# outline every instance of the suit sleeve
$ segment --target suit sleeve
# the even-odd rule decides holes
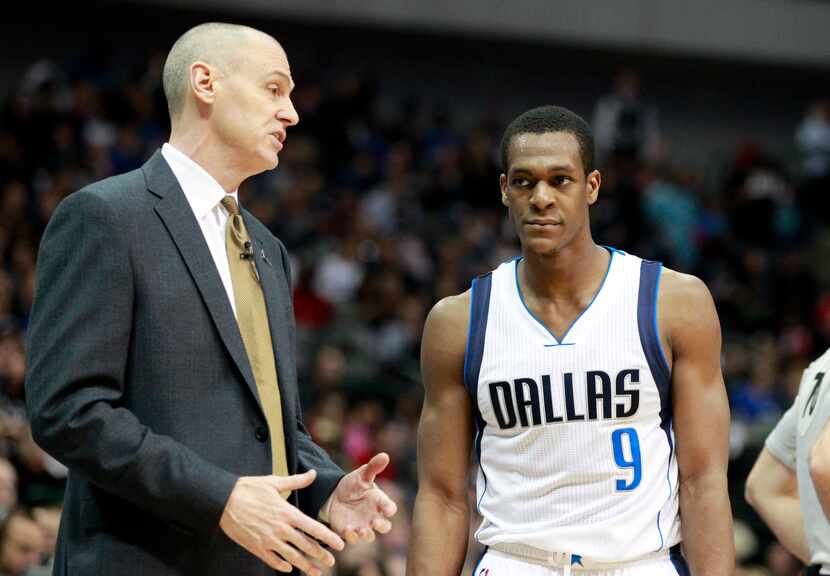
[[[37,285],[28,334],[28,366],[25,387],[33,435],[39,445],[81,477],[165,520],[204,534],[215,530],[237,477],[212,464],[170,437],[156,434],[123,405],[127,362],[141,362],[130,354],[135,295],[131,254],[115,211],[100,193],[85,189],[70,196],[57,209],[43,236],[37,262]]]
[[[332,460],[326,452],[314,442],[303,423],[302,410],[298,396],[296,411],[297,416],[296,431],[298,458],[298,473],[303,473],[311,469],[317,470],[317,478],[313,484],[298,493],[299,507],[303,512],[312,517],[317,517],[319,511],[340,480],[344,475],[344,471],[336,464]],[[282,259],[282,265],[288,284],[290,293],[292,287],[290,261],[286,250],[283,244],[277,240]],[[292,328],[292,342],[293,340],[293,326]]]

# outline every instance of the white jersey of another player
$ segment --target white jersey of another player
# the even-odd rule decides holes
[[[481,544],[522,556],[544,553],[566,558],[566,564],[628,562],[656,555],[671,556],[680,574],[687,573],[679,548],[680,536],[677,462],[674,449],[669,368],[658,338],[656,307],[661,265],[612,249],[606,277],[591,303],[559,341],[525,306],[518,282],[519,260],[508,262],[473,282],[470,325],[464,371],[465,385],[472,396],[476,423],[475,445],[480,464],[477,482],[477,504],[483,521],[475,536]]]
[[[811,555],[811,563],[822,566],[820,573],[830,575],[830,523],[824,513],[814,487],[809,468],[809,453],[821,434],[830,416],[830,349],[808,367],[802,378],[796,400],[767,439],[766,448],[778,459],[796,473],[801,510],[803,514],[806,535]]]

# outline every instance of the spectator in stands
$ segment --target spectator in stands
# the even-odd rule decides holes
[[[40,528],[28,510],[21,507],[11,511],[0,527],[0,576],[26,576],[30,570],[39,567],[44,546],[44,538]]]
[[[641,79],[639,73],[633,69],[625,68],[619,71],[616,77],[614,91],[600,98],[595,105],[592,126],[594,132],[598,164],[603,165],[610,160],[618,163],[633,162],[643,159],[653,159],[657,156],[659,144],[658,116],[656,107],[641,95]]]
[[[18,476],[16,470],[9,460],[5,458],[0,458],[0,523],[4,520],[12,509],[17,505],[18,497]]]

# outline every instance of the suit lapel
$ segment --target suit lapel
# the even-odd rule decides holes
[[[175,177],[161,154],[157,152],[144,166],[148,189],[160,198],[154,209],[164,223],[179,251],[213,320],[222,341],[229,352],[255,399],[259,403],[255,382],[239,329],[224,287],[195,216]]]
[[[296,422],[297,391],[296,380],[296,370],[291,342],[289,338],[289,328],[292,324],[290,303],[291,299],[290,289],[281,267],[277,268],[280,255],[268,253],[264,239],[254,231],[256,227],[251,225],[251,216],[243,210],[243,216],[255,247],[255,261],[259,274],[266,304],[273,348],[275,355],[283,417],[285,436],[290,448],[293,443],[296,432],[291,423]],[[287,449],[289,471],[295,470],[296,450]]]

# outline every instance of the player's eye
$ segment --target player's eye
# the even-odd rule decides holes
[[[516,187],[523,188],[529,186],[530,182],[527,178],[520,177],[516,177],[511,180],[511,186]]]
[[[553,180],[554,185],[559,186],[561,186],[572,180],[567,176],[561,175],[554,177]]]
[[[279,86],[275,84],[271,84],[268,88],[270,92],[271,92],[273,96],[279,96],[281,92]]]

